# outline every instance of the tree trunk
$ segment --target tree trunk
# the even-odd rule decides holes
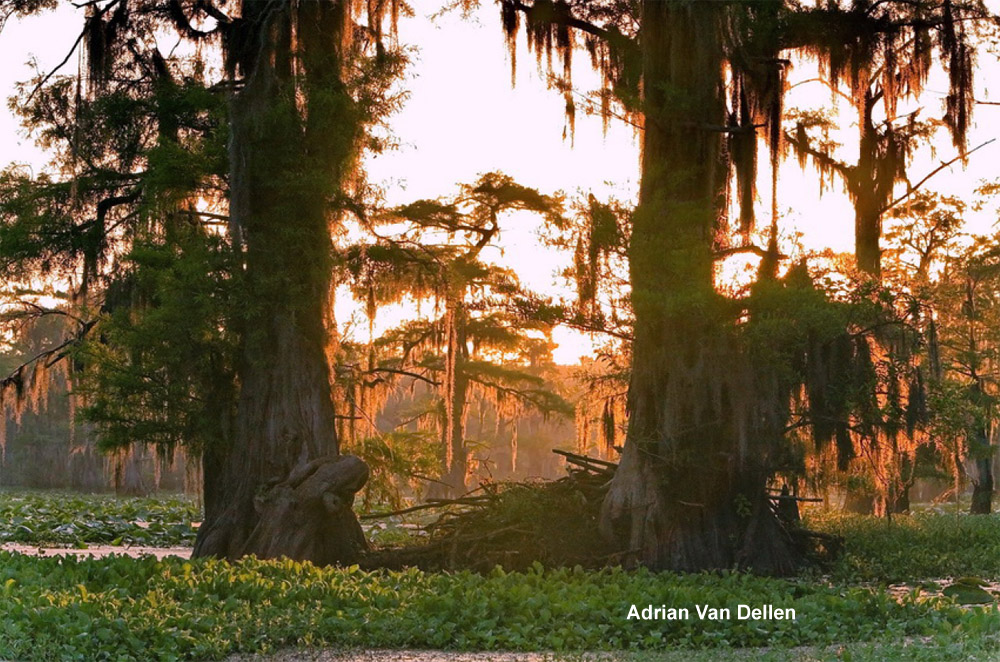
[[[69,424],[76,427],[73,431],[69,453],[66,462],[67,473],[69,477],[69,487],[74,490],[86,492],[94,492],[107,490],[109,482],[106,473],[106,458],[97,450],[95,442],[95,435],[91,424],[87,423],[78,424],[71,420]]]
[[[981,476],[979,481],[973,483],[973,490],[970,509],[970,514],[990,514],[992,511],[992,501],[994,486],[994,482],[989,460],[976,462],[980,467]]]
[[[206,521],[200,530],[194,554],[234,558],[251,553],[266,558],[285,557],[325,564],[351,561],[366,544],[351,508],[355,494],[365,483],[369,470],[358,458],[338,455],[328,350],[332,343],[329,327],[332,253],[329,200],[337,195],[349,174],[359,135],[353,104],[341,78],[343,40],[350,34],[349,1],[316,0],[303,3],[243,3],[246,45],[238,63],[246,83],[232,96],[230,119],[230,211],[232,236],[244,246],[242,279],[247,295],[241,332],[243,345],[233,439],[220,450],[207,450],[204,459]]]
[[[445,320],[447,329],[446,367],[444,385],[444,408],[441,440],[442,444],[442,470],[439,489],[432,489],[431,495],[453,498],[467,493],[468,451],[465,440],[465,430],[469,384],[465,364],[468,359],[467,335],[465,321],[467,313],[464,305],[459,298],[454,297],[448,301]]]
[[[860,270],[876,278],[880,278],[881,264],[880,233],[881,215],[870,199],[862,198],[855,203],[856,258],[857,265]]]
[[[861,115],[861,137],[859,143],[860,153],[857,166],[853,168],[848,186],[854,200],[854,253],[860,270],[877,278],[882,270],[882,251],[878,244],[882,234],[882,213],[878,192],[878,136],[872,123],[872,114],[874,102],[870,93],[866,92]]]
[[[468,459],[469,451],[465,439],[465,423],[469,383],[468,378],[460,374],[456,376],[451,406],[453,413],[445,443],[449,445],[449,452],[450,462],[445,468],[442,481],[448,485],[448,497],[460,496],[468,492]]]
[[[994,488],[993,464],[992,449],[989,442],[989,433],[985,426],[981,426],[977,431],[974,444],[969,453],[974,458],[975,474],[972,478],[973,490],[969,514],[990,514],[992,510],[992,500]]]
[[[740,566],[773,575],[793,572],[799,559],[767,499],[768,453],[766,446],[786,421],[772,406],[771,380],[762,381],[735,333],[736,314],[713,288],[713,253],[728,177],[721,134],[710,127],[726,124],[723,25],[730,3],[646,1],[642,3],[643,102],[646,114],[642,151],[642,180],[629,255],[635,323],[632,376],[629,393],[629,429],[621,461],[602,509],[601,529],[625,551],[626,560],[657,568],[692,571]]]
[[[881,266],[881,253],[880,244],[882,208],[880,182],[879,161],[878,135],[873,123],[873,112],[875,101],[871,93],[866,92],[860,120],[859,160],[849,176],[848,189],[853,199],[855,210],[855,222],[856,260],[858,269],[876,278],[880,278]]]
[[[910,512],[910,493],[911,485],[907,484],[903,484],[895,496],[892,505],[892,513],[897,514],[905,514]]]

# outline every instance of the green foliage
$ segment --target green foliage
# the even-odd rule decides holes
[[[403,505],[403,487],[415,483],[419,478],[432,476],[438,470],[439,460],[433,431],[403,431],[397,430],[376,436],[366,437],[352,442],[344,450],[365,459],[370,471],[369,479],[359,496],[363,510],[371,510],[373,506],[399,508]]]
[[[0,553],[0,655],[23,660],[79,660],[220,659],[233,652],[269,652],[285,646],[358,646],[368,648],[443,648],[463,650],[603,650],[796,645],[872,640],[888,632],[898,636],[980,636],[995,632],[1000,624],[994,609],[960,609],[945,601],[896,600],[868,589],[804,584],[732,573],[683,575],[613,570],[591,573],[576,569],[545,571],[538,565],[524,573],[430,574],[417,571],[365,573],[357,569],[320,568],[290,561],[262,562],[251,558],[238,562],[109,558],[100,560],[42,559]],[[630,621],[625,618],[631,604],[696,605],[777,604],[795,608],[798,621],[755,622],[734,620]]]
[[[204,67],[185,59],[162,60],[157,50],[151,55],[155,68],[144,61],[133,82],[123,82],[129,66],[84,94],[73,77],[40,78],[24,85],[12,105],[30,132],[52,153],[52,173],[34,177],[22,168],[9,167],[0,178],[0,271],[12,281],[36,282],[39,277],[68,280],[73,288],[73,302],[56,311],[79,324],[75,336],[58,347],[58,359],[68,356],[74,360],[66,373],[77,413],[97,425],[103,447],[124,447],[134,443],[152,443],[164,449],[181,442],[198,449],[218,439],[230,406],[232,329],[226,292],[234,271],[227,239],[212,228],[222,216],[201,209],[221,209],[227,160],[225,99],[204,80]],[[133,46],[132,57],[144,59]]]
[[[350,445],[358,438],[378,434],[374,422],[388,397],[419,382],[433,388],[433,401],[421,412],[397,424],[402,429],[434,430],[440,434],[440,473],[457,493],[465,492],[469,454],[474,442],[466,437],[466,423],[471,405],[478,404],[482,418],[488,410],[498,424],[511,423],[516,444],[516,424],[525,408],[548,415],[570,415],[571,407],[545,383],[544,370],[551,365],[551,320],[543,319],[518,304],[535,296],[523,289],[515,273],[482,259],[482,252],[496,241],[505,225],[518,221],[517,212],[531,212],[555,224],[561,218],[562,200],[517,184],[508,176],[496,172],[481,175],[476,182],[460,186],[458,195],[445,199],[419,200],[374,218],[369,228],[378,241],[349,247],[340,256],[354,296],[365,303],[370,336],[367,348],[342,343],[338,377],[355,417],[341,427],[341,438]],[[432,306],[433,313],[406,321],[377,338],[372,336],[379,308],[408,300]],[[368,421],[368,432],[358,433],[358,418]],[[376,226],[391,224],[391,235],[380,234]]]
[[[975,660],[994,660],[998,641],[996,637],[956,637],[948,633],[940,633],[932,637],[895,639],[890,635],[883,640],[874,642],[842,643],[831,646],[803,647],[785,649],[769,647],[728,651],[725,659],[730,661],[749,662],[892,662],[896,661],[917,662],[969,662]],[[614,658],[616,662],[718,662],[718,650],[682,650],[651,653],[633,653]]]
[[[234,279],[233,256],[226,241],[197,227],[183,226],[172,229],[163,240],[153,238],[136,244],[121,260],[121,272],[105,297],[104,313],[95,332],[76,348],[73,354],[83,369],[76,392],[85,396],[82,416],[98,425],[102,447],[126,447],[134,443],[154,444],[164,449],[180,444],[199,450],[224,439],[235,407],[235,358],[238,347],[234,329]]]
[[[905,517],[894,517],[890,522],[875,517],[832,513],[810,513],[805,520],[808,527],[845,537],[844,555],[831,570],[837,581],[907,582],[948,577],[973,576],[1000,577],[1000,519],[987,516],[917,514]]]
[[[13,494],[0,492],[0,541],[34,544],[49,544],[72,545],[96,544],[159,546],[184,546],[193,544],[196,532],[192,524],[202,519],[201,510],[191,498],[182,497],[131,498],[121,499],[113,496],[41,493],[30,492]]]

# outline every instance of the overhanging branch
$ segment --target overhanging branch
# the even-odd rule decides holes
[[[889,203],[879,211],[880,215],[890,210],[911,196],[929,180],[938,173],[960,160],[964,160],[973,153],[997,140],[995,138],[982,143],[976,147],[961,154],[948,161],[941,164],[925,176],[914,185],[909,187],[907,192]]]

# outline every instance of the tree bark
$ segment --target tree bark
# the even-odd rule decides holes
[[[223,449],[207,451],[204,460],[206,520],[199,533],[194,554],[236,558],[247,554],[331,563],[352,561],[365,544],[352,511],[353,496],[367,480],[367,467],[355,457],[338,455],[328,350],[333,340],[329,330],[332,251],[329,200],[338,193],[350,171],[359,133],[351,99],[341,79],[343,43],[351,29],[348,1],[316,0],[304,3],[243,2],[244,40],[240,63],[245,83],[232,97],[230,107],[231,226],[234,240],[242,241],[246,303],[240,331],[243,346],[233,438]]]
[[[465,440],[465,429],[469,381],[466,371],[466,363],[468,359],[468,346],[465,320],[467,313],[463,302],[459,298],[449,301],[446,317],[447,329],[446,380],[444,396],[446,400],[443,430],[443,441],[445,460],[442,475],[442,483],[446,484],[447,497],[455,497],[467,493],[468,453]]]
[[[856,166],[852,168],[848,180],[848,189],[852,194],[855,211],[855,220],[856,260],[859,270],[876,278],[880,278],[881,268],[881,255],[880,242],[882,223],[882,200],[885,175],[880,173],[879,152],[879,137],[873,122],[873,113],[875,101],[871,92],[866,91],[860,119],[859,159]],[[893,180],[890,175],[890,188]]]
[[[726,124],[723,26],[730,3],[645,1],[641,4],[644,124],[639,205],[634,219],[630,263],[635,329],[629,403],[629,428],[622,459],[602,508],[601,529],[626,552],[626,559],[655,568],[691,571],[739,566],[770,574],[792,573],[799,561],[792,543],[769,504],[765,488],[769,474],[767,445],[785,422],[780,412],[769,409],[774,403],[771,380],[762,380],[735,332],[736,312],[714,291],[712,251],[726,197],[727,170],[721,135],[708,127]]]
[[[460,373],[456,377],[453,389],[451,408],[453,412],[450,423],[446,422],[447,427],[444,442],[449,447],[448,454],[450,460],[445,466],[442,481],[447,484],[448,497],[460,496],[468,491],[469,450],[466,444],[465,435],[465,424],[469,383],[468,377]]]
[[[990,514],[992,511],[992,500],[994,488],[994,482],[991,468],[987,466],[980,466],[981,477],[979,481],[973,483],[973,490],[970,508],[970,514]],[[988,465],[990,461],[979,461],[976,465]]]
[[[989,441],[989,434],[985,426],[981,426],[976,432],[974,443],[970,453],[974,459],[975,475],[972,481],[973,489],[969,514],[990,514],[992,510],[992,501],[994,489],[993,463],[992,450]]]

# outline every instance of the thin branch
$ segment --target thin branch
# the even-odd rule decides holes
[[[172,213],[179,215],[184,215],[192,217],[192,223],[196,223],[195,222],[193,217],[200,217],[217,221],[220,223],[227,223],[230,219],[230,215],[186,209],[174,212]],[[205,224],[215,224],[207,220]]]
[[[717,260],[734,255],[747,253],[756,255],[762,258],[772,257],[772,253],[766,249],[761,248],[755,245],[749,245],[747,246],[738,246],[720,250],[713,253],[713,258]],[[789,256],[779,252],[775,257],[786,260]]]
[[[572,319],[562,319],[559,323],[582,332],[595,334],[597,333],[604,334],[623,341],[632,342],[634,339],[633,335],[622,331],[618,331],[585,323],[581,321]]]
[[[606,30],[573,15],[568,10],[561,13],[553,13],[553,23],[560,24],[567,26],[606,40],[610,38],[610,33]],[[526,4],[520,0],[509,0],[509,4],[518,11],[528,14],[534,9],[533,5]]]
[[[973,153],[986,146],[996,141],[995,137],[983,143],[972,149],[958,155],[949,161],[941,163],[940,165],[925,176],[914,185],[910,187],[907,192],[894,200],[880,210],[880,215],[890,210],[914,194],[921,186],[938,173],[960,160],[964,160]]]
[[[33,89],[27,98],[27,102],[30,102],[37,92],[61,69],[66,65],[87,34],[88,28],[85,26],[76,39],[71,48],[64,58],[52,69],[42,79]],[[119,4],[123,0],[115,0],[102,8],[99,8],[95,17],[101,17],[109,11],[113,7]]]
[[[373,373],[378,372],[382,372],[414,378],[435,386],[440,386],[441,383],[421,374],[405,370],[383,367],[379,367],[368,371]]]
[[[822,166],[830,168],[837,171],[842,177],[847,178],[850,174],[851,166],[837,160],[825,153],[812,147],[809,143],[804,144],[796,138],[795,134],[789,131],[785,131],[785,140],[794,147],[799,150],[810,156]]]
[[[21,378],[21,374],[24,369],[37,362],[44,360],[47,368],[66,355],[64,350],[82,340],[85,335],[98,323],[94,320],[84,324],[75,336],[69,337],[57,346],[41,352],[21,364],[0,381],[0,392],[17,383]]]
[[[220,23],[228,25],[232,23],[232,18],[223,12],[208,0],[199,0],[196,3],[195,8],[200,9]]]
[[[82,326],[87,323],[85,320],[64,310],[47,308],[33,302],[25,300],[20,300],[12,304],[25,307],[33,311],[32,317],[42,317],[50,315],[57,315],[64,316],[76,322]]]
[[[609,106],[607,110],[602,109],[598,109],[598,104],[590,95],[584,94],[570,87],[568,87],[571,94],[580,98],[581,102],[585,105],[584,112],[592,116],[605,114],[609,117],[611,117],[640,130],[644,129],[644,125],[627,117],[623,114],[614,112]]]

